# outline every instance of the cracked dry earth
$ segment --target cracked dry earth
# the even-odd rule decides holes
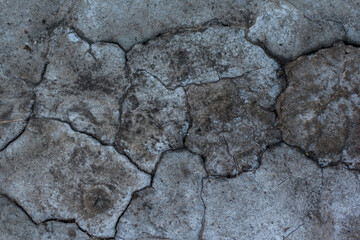
[[[91,239],[167,239],[324,240],[360,240],[360,0],[354,0],[267,0],[192,0],[185,1],[133,0],[53,0],[0,0],[0,240]]]

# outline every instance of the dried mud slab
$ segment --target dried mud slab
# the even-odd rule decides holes
[[[127,50],[137,43],[142,42],[154,37],[160,33],[166,32],[177,29],[200,26],[210,21],[219,21],[224,24],[245,25],[248,15],[255,11],[257,4],[262,2],[259,0],[251,0],[241,1],[225,0],[221,1],[213,0],[181,1],[135,0],[125,0],[121,1],[113,0],[104,1],[100,0],[88,0],[86,1],[81,1],[74,13],[72,24],[89,38],[95,41],[101,40],[116,41]]]
[[[206,158],[206,167],[210,174],[214,175],[231,176],[239,174],[244,171],[253,169],[258,167],[258,155],[268,146],[282,140],[280,132],[277,128],[276,117],[275,113],[269,110],[275,102],[275,97],[281,92],[280,80],[276,79],[263,79],[256,73],[252,73],[240,78],[222,80],[218,82],[191,86],[186,91],[190,110],[190,114],[192,121],[192,125],[188,132],[185,144],[187,148]]]
[[[305,223],[316,219],[319,214],[317,207],[320,196],[321,184],[321,169],[317,167],[315,163],[296,150],[283,144],[263,153],[262,164],[255,172],[248,172],[242,174],[236,178],[209,178],[204,181],[204,191],[203,196],[206,208],[205,221],[205,226],[202,239],[283,239]]]
[[[168,150],[182,147],[184,138],[189,125],[186,112],[186,99],[184,90],[180,87],[172,90],[166,88],[154,77],[144,72],[140,72],[132,76],[132,85],[122,105],[122,112],[119,132],[117,136],[116,145],[120,150],[125,152],[140,168],[148,172],[152,172],[160,158],[162,153]]]
[[[11,1],[0,1],[0,71],[5,75],[11,77],[20,78],[30,83],[34,84],[40,81],[46,60],[46,56],[48,48],[48,39],[54,26],[65,19],[75,4],[75,0],[59,1],[61,0],[48,1],[30,0],[25,2],[21,0],[13,0]]]
[[[286,60],[291,60],[303,54],[307,53],[324,46],[330,46],[335,40],[344,40],[345,32],[341,24],[335,21],[328,21],[324,19],[313,20],[307,16],[293,5],[285,1],[270,1],[269,3],[263,4],[254,20],[254,24],[249,30],[248,37],[254,42],[260,43],[270,50],[272,54]]]
[[[324,20],[333,22],[342,25],[345,32],[345,40],[360,45],[360,23],[359,18],[360,0],[349,0],[345,1],[335,0],[320,0],[316,1],[308,0],[286,0],[298,9],[301,9],[307,17],[312,19],[315,21],[319,21]]]
[[[75,219],[81,228],[98,237],[113,237],[115,233],[115,227],[117,220],[128,204],[134,191],[141,189],[150,183],[150,176],[140,171],[124,156],[117,153],[113,147],[105,146],[84,134],[73,131],[68,124],[56,121],[35,119],[30,121],[25,131],[19,138],[0,153],[0,191],[15,199],[37,223],[41,222],[47,219]]]
[[[69,29],[60,27],[55,30],[50,42],[50,48],[48,56],[49,63],[47,66],[43,81],[36,89],[36,95],[37,101],[35,112],[37,116],[45,118],[54,118],[69,122],[78,130],[93,135],[102,142],[109,144],[114,142],[115,135],[118,129],[119,111],[119,101],[123,96],[129,83],[125,76],[125,54],[116,44],[102,43],[95,43],[91,44],[79,38],[76,33]]]
[[[185,86],[189,84],[198,84],[218,81],[223,78],[227,78],[238,77],[251,72],[257,72],[259,80],[269,81],[276,78],[276,71],[279,67],[277,63],[272,59],[268,57],[260,47],[250,44],[245,38],[245,30],[237,28],[217,27],[211,27],[205,30],[196,32],[188,31],[174,35],[164,36],[148,42],[145,45],[141,44],[135,45],[128,54],[129,66],[132,72],[143,70],[156,77],[167,87],[173,89],[179,86]]]
[[[130,205],[126,212],[121,218],[117,227],[117,239],[196,239],[201,229],[204,210],[204,206],[201,198],[202,180],[206,175],[205,169],[203,167],[201,158],[187,151],[183,150],[174,152],[169,151],[163,155],[155,176],[152,187],[135,193]]]
[[[344,239],[355,240],[360,238],[360,201],[360,174],[355,171],[350,171],[341,167],[331,167],[323,169],[323,186],[321,192],[320,200],[318,205],[319,213],[315,222],[308,222],[301,226],[287,238],[291,240],[306,239],[322,240],[325,239],[333,240]]]
[[[19,136],[24,129],[27,123],[28,118],[30,117],[32,104],[33,104],[33,96],[32,89],[28,87],[26,83],[21,79],[5,77],[0,75],[0,150],[3,150],[8,144]]]
[[[10,201],[5,197],[0,196],[0,207],[1,211],[0,220],[0,227],[1,239],[12,240],[26,239],[29,240],[66,240],[70,239],[79,240],[89,240],[91,239],[87,234],[83,232],[77,227],[75,223],[65,223],[53,221],[50,221],[43,224],[39,225],[34,224],[28,216],[20,208]]]
[[[360,143],[359,139],[360,111],[360,69],[359,65],[360,57],[360,50],[351,46],[346,46],[340,43],[332,48],[321,50],[314,54],[302,57],[291,63],[286,66],[286,73],[288,77],[289,85],[279,99],[278,106],[279,118],[285,142],[302,148],[311,156],[318,160],[321,166],[324,166],[342,161],[353,169],[360,169]]]

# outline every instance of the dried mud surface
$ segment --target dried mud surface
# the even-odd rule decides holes
[[[91,239],[175,239],[216,240],[251,239],[256,240],[311,239],[318,240],[360,240],[360,0],[322,0],[314,2],[306,0],[168,1],[92,0],[40,1],[0,0],[0,151],[0,240]]]

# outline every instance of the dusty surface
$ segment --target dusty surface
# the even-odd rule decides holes
[[[272,239],[358,240],[360,235],[360,0],[323,0],[215,1],[114,1],[87,0],[41,1],[0,0],[0,175],[0,239],[209,239]]]
[[[350,168],[360,170],[360,144],[359,140],[360,108],[360,67],[359,63],[360,55],[360,50],[351,46],[346,46],[343,44],[339,44],[329,49],[320,50],[316,53],[309,56],[299,58],[295,61],[287,65],[285,70],[288,77],[288,86],[279,99],[279,118],[283,135],[284,141],[292,145],[299,146],[319,161],[320,165],[327,165],[342,161],[347,164]]]

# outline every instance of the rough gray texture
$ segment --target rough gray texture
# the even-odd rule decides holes
[[[23,131],[27,123],[26,121],[29,117],[31,113],[31,107],[33,103],[33,95],[30,88],[26,84],[23,80],[20,79],[2,76],[0,74],[0,142],[0,149],[3,149]]]
[[[280,131],[276,128],[275,113],[265,109],[265,106],[271,109],[271,104],[275,104],[275,97],[280,91],[280,81],[276,79],[263,80],[255,73],[240,78],[223,80],[215,83],[211,83],[198,86],[190,86],[187,91],[188,100],[190,107],[190,113],[192,120],[192,126],[189,131],[186,140],[186,146],[193,151],[206,157],[206,167],[210,174],[217,175],[237,175],[244,171],[254,169],[258,167],[258,154],[268,146],[281,141]]]
[[[214,0],[184,1],[135,0],[117,1],[113,0],[104,2],[100,0],[87,0],[81,2],[75,12],[73,20],[73,25],[91,39],[95,41],[99,40],[116,41],[126,49],[130,49],[136,43],[145,41],[163,32],[167,32],[173,29],[188,27],[196,27],[212,20],[218,20],[225,24],[230,24],[245,25],[247,20],[247,16],[253,12],[257,5],[261,1],[239,0],[234,1],[230,0],[218,1]]]
[[[300,239],[309,239],[320,240],[327,239],[331,240],[344,239],[355,240],[360,238],[360,201],[360,175],[358,172],[350,171],[340,167],[331,167],[323,170],[323,185],[319,200],[317,215],[308,222],[301,226],[293,233],[287,239],[295,240]]]
[[[204,183],[204,193],[203,195],[206,207],[205,224],[203,239],[282,239],[288,235],[299,226],[312,219],[317,214],[317,207],[321,185],[321,170],[312,162],[299,152],[284,145],[282,145],[265,152],[262,158],[262,164],[260,168],[253,173],[244,173],[233,179],[225,179],[209,178]]]
[[[321,233],[319,239],[359,239],[360,237],[360,179],[360,173],[353,171],[347,171],[346,169],[339,167],[334,168],[324,169],[324,179],[323,181],[324,187],[321,193],[320,205],[320,212],[323,224],[320,231]],[[308,234],[308,236],[316,236],[316,233],[312,234]],[[317,231],[317,227],[316,225],[312,227]]]
[[[163,155],[151,188],[146,189],[136,193],[130,206],[120,220],[117,228],[118,232],[117,239],[196,239],[201,229],[202,218],[204,213],[204,207],[201,197],[202,179],[207,175],[203,167],[201,158],[187,151],[183,151],[167,152]]]
[[[315,157],[322,166],[343,160],[351,168],[360,170],[359,126],[360,122],[360,111],[359,107],[360,101],[360,64],[359,66],[360,53],[359,49],[341,44],[328,49],[322,50],[310,56],[301,57],[295,61],[286,66],[286,73],[288,77],[289,85],[279,100],[279,116],[284,139],[289,144],[298,146],[305,150],[309,155]]]
[[[261,43],[275,55],[281,58],[288,60],[294,59],[300,55],[321,47],[331,45],[334,41],[344,39],[345,33],[340,23],[320,19],[316,21],[309,18],[291,4],[284,1],[274,1],[266,4],[259,10],[254,24],[249,30],[248,37],[254,42]]]
[[[17,239],[214,239],[235,239],[358,240],[360,225],[360,83],[360,0],[222,0],[191,0],[181,1],[147,0],[64,0],[40,1],[0,0],[0,240]]]
[[[302,10],[307,17],[318,21],[324,20],[338,24],[342,26],[345,32],[344,40],[357,44],[360,44],[360,27],[359,16],[360,0],[349,0],[345,1],[331,0],[321,0],[317,1],[305,0],[297,1],[299,0],[286,0],[297,8]]]
[[[249,43],[245,38],[245,29],[221,27],[211,27],[203,31],[188,31],[174,35],[165,36],[149,42],[145,45],[141,44],[135,45],[128,54],[129,64],[131,71],[135,72],[140,69],[145,70],[152,75],[157,77],[165,86],[172,89],[181,86],[185,86],[191,84],[198,84],[218,81],[223,78],[229,78],[238,77],[248,73],[254,73],[259,80],[261,79],[265,82],[272,82],[276,77],[276,71],[279,67],[277,63],[272,59],[268,57],[262,49]],[[270,86],[269,94],[276,95],[279,88]]]
[[[71,224],[53,221],[50,221],[40,225],[37,225],[31,221],[31,219],[17,206],[8,199],[2,196],[0,198],[0,207],[1,211],[0,220],[0,232],[1,234],[0,239],[13,240],[25,239],[28,240],[69,240],[67,239],[82,240],[91,239],[87,234],[79,230],[75,223]]]
[[[54,218],[67,219],[75,219],[82,228],[97,236],[110,237],[114,235],[116,222],[121,213],[126,207],[131,198],[131,193],[149,184],[151,178],[146,174],[136,169],[125,156],[118,154],[112,147],[103,146],[93,139],[83,134],[75,132],[67,124],[51,120],[41,120],[35,119],[30,121],[24,133],[0,154],[0,191],[7,194],[22,204],[24,208],[36,222]]]
[[[189,125],[186,118],[186,104],[185,93],[182,88],[177,88],[172,91],[167,89],[154,77],[144,72],[140,72],[132,76],[132,85],[122,105],[122,112],[119,132],[117,137],[117,146],[123,151],[130,156],[133,161],[142,169],[148,172],[152,172],[162,153],[170,149],[174,149],[182,147],[184,138]]]
[[[127,88],[129,83],[125,76],[125,54],[116,44],[98,43],[90,44],[82,40],[70,29],[61,27],[54,30],[54,35],[50,40],[50,48],[48,56],[49,63],[47,66],[43,81],[36,89],[36,94],[37,102],[35,112],[37,116],[48,118],[60,119],[71,123],[73,127],[81,131],[94,135],[103,142],[108,143],[113,143],[118,127],[119,111],[119,103]]]
[[[25,3],[21,0],[11,0],[13,1],[2,0],[0,3],[0,40],[1,44],[0,59],[0,70],[4,75],[23,79],[31,83],[36,83],[40,81],[42,72],[46,61],[46,56],[48,45],[48,38],[53,26],[60,23],[73,8],[75,1],[71,0],[63,1],[58,0],[52,1],[46,1],[30,0]]]

